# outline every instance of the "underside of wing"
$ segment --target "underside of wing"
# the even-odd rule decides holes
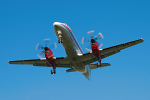
[[[118,53],[122,50],[124,49],[132,46],[143,42],[145,40],[141,39],[140,39],[133,41],[129,42],[114,46],[102,49],[100,49],[101,57],[101,59],[108,57],[114,54]],[[93,52],[91,52],[83,54],[80,58],[82,59],[84,65],[86,65],[94,62],[98,60],[97,59],[92,53]]]
[[[129,42],[114,46],[102,49],[100,49],[101,55],[101,59],[102,59],[117,53],[121,51],[121,50],[132,46],[140,43],[144,41],[143,39],[139,39],[134,41]],[[9,61],[10,64],[29,64],[35,66],[41,66],[48,67],[52,67],[47,61],[46,59],[33,59],[29,60],[23,60],[13,61]],[[88,52],[90,53],[86,53],[82,55],[78,56],[78,60],[79,58],[81,62],[82,60],[83,65],[87,65],[96,61],[97,61],[97,59],[93,54],[92,52]],[[69,59],[66,58],[68,57],[60,57],[58,58],[54,58],[56,64],[56,68],[57,67],[72,68],[73,65],[70,64]],[[73,70],[68,70],[71,71]],[[92,66],[91,68],[93,68]]]
[[[115,52],[117,53],[118,52],[121,50],[122,50],[135,45],[143,42],[145,40],[141,39],[139,39],[137,40],[125,43],[118,45],[106,48],[105,48],[101,50],[100,49],[101,55],[107,55],[108,53]]]
[[[36,66],[47,67],[51,67],[53,66],[49,64],[46,59],[33,59],[29,60],[22,60],[12,61],[8,61],[8,63],[13,64],[23,64],[28,65],[26,64]],[[55,59],[56,67],[70,68],[71,68],[71,66],[67,59],[63,57],[59,58],[53,58]]]

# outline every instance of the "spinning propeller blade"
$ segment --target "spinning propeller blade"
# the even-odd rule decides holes
[[[96,41],[100,39],[103,39],[104,37],[102,33],[101,32],[99,33],[95,36],[94,35],[94,30],[90,31],[86,33],[90,36],[91,39],[97,40]],[[82,44],[84,44],[91,41],[90,39],[85,39],[83,36],[82,40]],[[99,46],[99,48],[101,48],[103,44],[101,43]],[[86,48],[84,48],[88,51],[92,51],[90,49]]]
[[[37,55],[39,58],[43,58],[44,52],[43,50],[40,54],[37,54]]]
[[[38,43],[36,47],[36,51],[38,49],[44,49],[44,47]]]
[[[50,49],[54,49],[55,48],[56,50],[57,46],[57,45],[54,41],[54,44],[52,44],[49,46],[50,39],[44,39],[45,46],[43,46],[38,43],[36,46],[36,51],[38,49],[42,49],[42,52],[36,55],[40,58],[43,58],[44,53],[44,49],[49,47]]]
[[[95,36],[95,40],[97,40],[101,38],[103,39],[105,37],[101,34],[103,33],[99,33]]]
[[[90,38],[93,38],[94,30],[90,31],[86,33],[89,34]]]
[[[51,39],[44,39],[45,45],[46,48],[49,44],[50,40]]]
[[[84,43],[90,42],[90,39],[87,39],[83,37],[82,40],[82,44],[86,44]]]
[[[99,50],[103,45],[103,44],[102,42],[100,46],[99,44]]]
[[[85,47],[86,50],[91,52],[93,50],[86,48]]]
[[[57,49],[57,45],[54,41],[54,44],[52,44],[48,47],[52,49]]]

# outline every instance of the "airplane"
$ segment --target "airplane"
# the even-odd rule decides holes
[[[42,67],[53,67],[53,70],[51,70],[51,74],[56,74],[56,67],[63,68],[67,68],[66,72],[78,72],[80,73],[88,79],[90,79],[91,74],[91,70],[108,66],[110,66],[110,63],[101,63],[101,59],[103,59],[110,56],[120,52],[120,51],[124,49],[132,46],[143,42],[144,40],[143,38],[133,41],[117,45],[101,49],[100,49],[98,44],[95,38],[92,38],[90,42],[92,51],[91,52],[83,53],[83,52],[79,44],[70,28],[67,24],[58,22],[54,22],[53,27],[54,27],[54,31],[58,39],[58,43],[62,44],[62,45],[65,50],[67,56],[65,57],[54,57],[54,55],[51,49],[48,47],[47,46],[42,48],[44,50],[45,58],[37,59],[26,60],[8,61],[9,64],[21,64],[37,66]],[[93,62],[95,62],[98,61],[98,63],[94,63],[93,65]]]

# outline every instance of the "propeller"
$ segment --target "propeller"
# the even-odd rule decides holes
[[[86,33],[90,36],[91,39],[97,40],[105,38],[104,37],[101,32],[99,33],[95,36],[94,35],[94,30],[90,31]],[[83,37],[82,40],[82,44],[92,41],[89,39],[87,39]]]
[[[101,32],[99,33],[95,36],[94,35],[94,30],[90,31],[86,33],[90,36],[90,39],[87,39],[83,37],[82,40],[82,44],[84,44],[88,42],[94,42],[96,39],[96,41],[100,39],[103,39],[104,37],[102,33]],[[85,48],[87,51],[93,51],[91,49]],[[101,48],[103,44],[101,43],[99,46],[99,48]],[[98,42],[98,44],[99,44],[99,43]]]
[[[50,41],[50,39],[44,39],[44,42],[45,46],[42,46],[42,45],[38,43],[36,46],[36,50],[39,49],[43,50],[42,51],[42,52],[36,55],[40,58],[43,58],[44,52],[45,51],[47,51],[49,47],[51,49],[56,49],[57,47],[57,45],[54,41],[54,44],[49,45]]]

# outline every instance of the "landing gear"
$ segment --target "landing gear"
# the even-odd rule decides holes
[[[58,43],[63,43],[62,39],[60,38],[59,37]]]
[[[56,70],[51,70],[51,74],[56,74]]]
[[[101,63],[97,63],[97,67],[101,67]]]
[[[101,68],[101,58],[98,58],[98,63],[99,61],[98,68],[100,66]]]
[[[62,33],[59,29],[57,32],[58,32],[58,36],[59,38],[58,43],[63,43],[62,38]]]
[[[97,67],[99,67],[99,63],[97,63]]]
[[[101,61],[99,64],[100,68],[101,66]]]

